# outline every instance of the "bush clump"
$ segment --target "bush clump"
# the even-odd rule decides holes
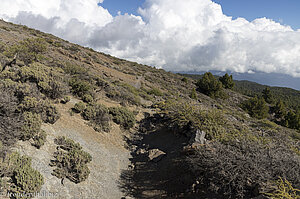
[[[113,117],[113,121],[118,124],[119,124],[126,129],[129,129],[133,127],[135,123],[135,115],[129,110],[125,107],[111,107],[109,108],[109,112]]]
[[[46,141],[47,135],[45,131],[41,130],[38,134],[33,137],[33,141],[32,145],[39,149],[40,149],[41,145],[42,147]]]
[[[58,150],[55,152],[54,157],[55,159],[51,161],[51,166],[55,166],[56,167],[53,172],[52,174],[57,177],[60,178],[67,178],[71,181],[75,183],[79,183],[86,180],[88,177],[90,173],[90,171],[87,165],[88,163],[92,161],[92,156],[88,153],[82,150],[82,148],[79,143],[76,143],[72,140],[65,137],[59,137],[55,139],[55,144],[59,145],[58,146]]]
[[[22,133],[21,138],[23,141],[28,140],[35,137],[40,132],[42,121],[39,114],[28,112],[24,112],[23,115],[24,120],[22,128],[21,127]]]
[[[45,40],[41,38],[28,38],[8,48],[4,53],[5,55],[9,57],[13,57],[16,54],[18,54],[18,58],[22,61],[27,65],[32,63],[32,62],[40,60],[42,56],[47,50],[47,44]]]
[[[26,156],[21,156],[19,153],[15,152],[6,156],[5,160],[3,162],[0,166],[1,166],[1,170],[2,176],[9,177],[12,179],[11,183],[9,187],[8,191],[20,196],[15,198],[32,198],[34,193],[39,192],[41,188],[44,183],[44,179],[42,175],[36,170],[31,167],[31,158]],[[21,195],[25,193],[30,196],[25,197]]]
[[[76,95],[80,97],[82,97],[86,94],[89,94],[91,91],[92,87],[90,83],[84,80],[78,79],[79,78],[74,78],[70,80],[69,84],[71,87],[72,92]]]
[[[79,102],[75,104],[73,109],[76,113],[80,113],[84,111],[86,108],[86,104],[82,102]]]
[[[242,104],[242,108],[252,117],[254,117],[258,119],[262,119],[267,117],[268,115],[269,107],[267,106],[265,101],[264,98],[255,96],[255,97],[252,98],[248,100],[243,102]]]
[[[89,104],[82,113],[82,117],[86,120],[89,120],[93,126],[96,131],[100,131],[109,132],[110,130],[110,120],[111,120],[108,109],[104,106],[99,104]]]
[[[225,94],[223,93],[222,92],[222,83],[215,78],[212,74],[213,73],[208,72],[206,73],[205,73],[201,79],[200,78],[196,84],[197,86],[199,91],[213,98],[221,97]]]

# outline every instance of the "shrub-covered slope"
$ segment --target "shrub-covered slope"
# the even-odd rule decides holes
[[[34,193],[40,191],[44,183],[50,186],[47,180],[61,180],[60,190],[70,188],[69,183],[78,188],[84,187],[83,198],[88,198],[90,193],[97,195],[104,185],[111,183],[106,175],[99,174],[107,172],[101,167],[108,163],[97,159],[104,156],[96,156],[101,152],[93,142],[100,136],[113,135],[112,143],[122,136],[126,143],[126,149],[131,151],[130,164],[114,180],[124,197],[145,198],[253,198],[258,197],[281,198],[280,194],[287,198],[299,198],[300,176],[300,134],[297,128],[299,119],[296,111],[289,110],[290,116],[275,117],[280,113],[272,110],[273,105],[267,103],[263,100],[253,99],[231,90],[233,86],[232,77],[225,76],[219,80],[208,74],[198,81],[159,69],[120,59],[79,46],[50,35],[22,26],[0,21],[0,137],[0,160],[1,186],[3,191],[15,193]],[[52,167],[52,178],[47,175],[43,178],[42,171],[32,168],[30,157],[22,156],[13,150],[19,142],[35,147],[42,151],[44,147],[56,149],[49,160],[40,160]],[[76,135],[77,131],[62,135],[80,139],[76,142],[67,137],[56,136],[42,130],[41,126],[46,125],[51,128],[58,130],[71,121],[78,121],[76,125],[82,125],[89,130],[90,145],[81,140],[82,135]],[[119,153],[110,152],[112,156],[106,159],[118,159]],[[71,190],[68,190],[68,196],[75,198]],[[288,121],[288,125],[284,125],[281,121]],[[119,130],[122,135],[115,135]],[[100,176],[104,179],[95,179]]]

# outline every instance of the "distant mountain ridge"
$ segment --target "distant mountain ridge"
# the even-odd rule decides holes
[[[300,91],[291,88],[283,87],[269,86],[246,80],[234,80],[235,84],[234,90],[242,94],[249,96],[261,95],[262,91],[268,86],[275,96],[275,99],[278,100],[280,99],[284,101],[289,107],[294,108],[300,106]],[[196,80],[201,78],[202,76],[203,75],[189,74],[180,74],[182,75]]]

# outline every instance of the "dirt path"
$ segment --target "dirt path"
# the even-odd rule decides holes
[[[55,198],[64,199],[83,198],[120,199],[123,195],[118,186],[119,180],[122,170],[127,169],[129,164],[130,152],[124,148],[125,144],[123,140],[124,133],[119,128],[117,125],[113,125],[113,130],[109,133],[100,133],[96,132],[83,121],[79,115],[70,116],[68,111],[74,102],[67,105],[58,105],[60,111],[62,115],[60,119],[53,125],[43,125],[42,129],[46,131],[48,135],[46,144],[38,150],[32,146],[27,142],[19,142],[18,145],[17,150],[24,154],[28,155],[32,157],[32,166],[41,172],[45,179],[45,184],[43,185],[41,193],[50,193],[55,194]],[[61,180],[51,175],[53,168],[49,166],[50,161],[53,157],[56,147],[53,140],[58,136],[66,136],[81,144],[83,150],[89,152],[93,158],[92,162],[88,165],[91,172],[87,180],[79,184],[75,184],[65,178],[64,185],[61,184]]]

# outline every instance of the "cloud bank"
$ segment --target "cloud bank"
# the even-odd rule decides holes
[[[114,17],[105,9],[101,5],[102,1],[96,0],[50,0],[46,1],[34,0],[27,0],[11,2],[11,0],[1,0],[0,17],[11,22],[23,24],[58,36],[70,41],[122,58],[159,67],[173,71],[198,71],[215,70],[239,72],[243,73],[256,71],[288,74],[300,78],[300,30],[294,30],[288,26],[284,26],[270,19],[260,18],[250,22],[243,18],[233,19],[223,14],[221,6],[209,0],[146,0],[144,7],[139,9],[139,16],[123,14]]]

